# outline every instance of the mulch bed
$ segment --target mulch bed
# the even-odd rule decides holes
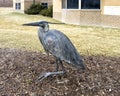
[[[120,96],[120,57],[115,57],[95,56],[83,56],[84,63],[87,65],[88,70],[78,70],[72,67],[65,63],[64,64],[65,67],[67,71],[67,74],[47,78],[42,81],[37,83],[35,82],[39,75],[41,73],[55,70],[55,61],[54,57],[50,56],[49,57],[45,54],[38,52],[32,52],[15,49],[4,48],[6,49],[1,48],[0,51],[0,96]]]

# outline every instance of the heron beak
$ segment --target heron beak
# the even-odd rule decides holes
[[[34,22],[30,23],[26,23],[22,25],[24,26],[40,26],[39,22]]]
[[[43,23],[54,24],[65,24],[63,23],[56,23],[44,21],[40,21],[42,22],[34,22],[23,24],[23,26],[42,26]]]
[[[50,24],[66,24],[64,23],[59,23],[47,22]]]

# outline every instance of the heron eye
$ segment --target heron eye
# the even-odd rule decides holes
[[[44,28],[44,25],[41,26]]]
[[[41,26],[43,28],[45,28],[45,26],[40,24],[38,25]]]

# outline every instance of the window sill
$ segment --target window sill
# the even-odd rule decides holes
[[[73,11],[79,11],[77,10],[84,11],[101,11],[101,9],[63,9],[61,10],[66,10],[70,11],[68,10]]]

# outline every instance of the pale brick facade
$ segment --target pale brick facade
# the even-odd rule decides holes
[[[61,21],[67,23],[71,24],[84,25],[89,25],[102,26],[115,27],[119,27],[120,29],[120,1],[118,0],[100,0],[100,9],[79,9],[82,7],[78,6],[80,7],[77,9],[72,9],[62,8],[63,1],[66,1],[64,0],[53,0],[53,18]],[[81,0],[78,1],[81,2]],[[67,4],[66,2],[65,6]],[[80,5],[82,4],[78,4]]]
[[[13,5],[13,0],[0,0],[0,7],[12,7]]]
[[[20,4],[20,9],[18,8],[17,11],[19,9],[19,10],[23,11],[28,9],[29,8],[32,3],[33,5],[33,2],[34,0],[13,0],[13,7],[15,11],[16,9],[16,8],[17,3],[19,7]],[[35,1],[36,5],[37,3],[41,4],[42,3],[47,3],[48,5],[48,7],[52,5],[52,0],[35,0]]]

